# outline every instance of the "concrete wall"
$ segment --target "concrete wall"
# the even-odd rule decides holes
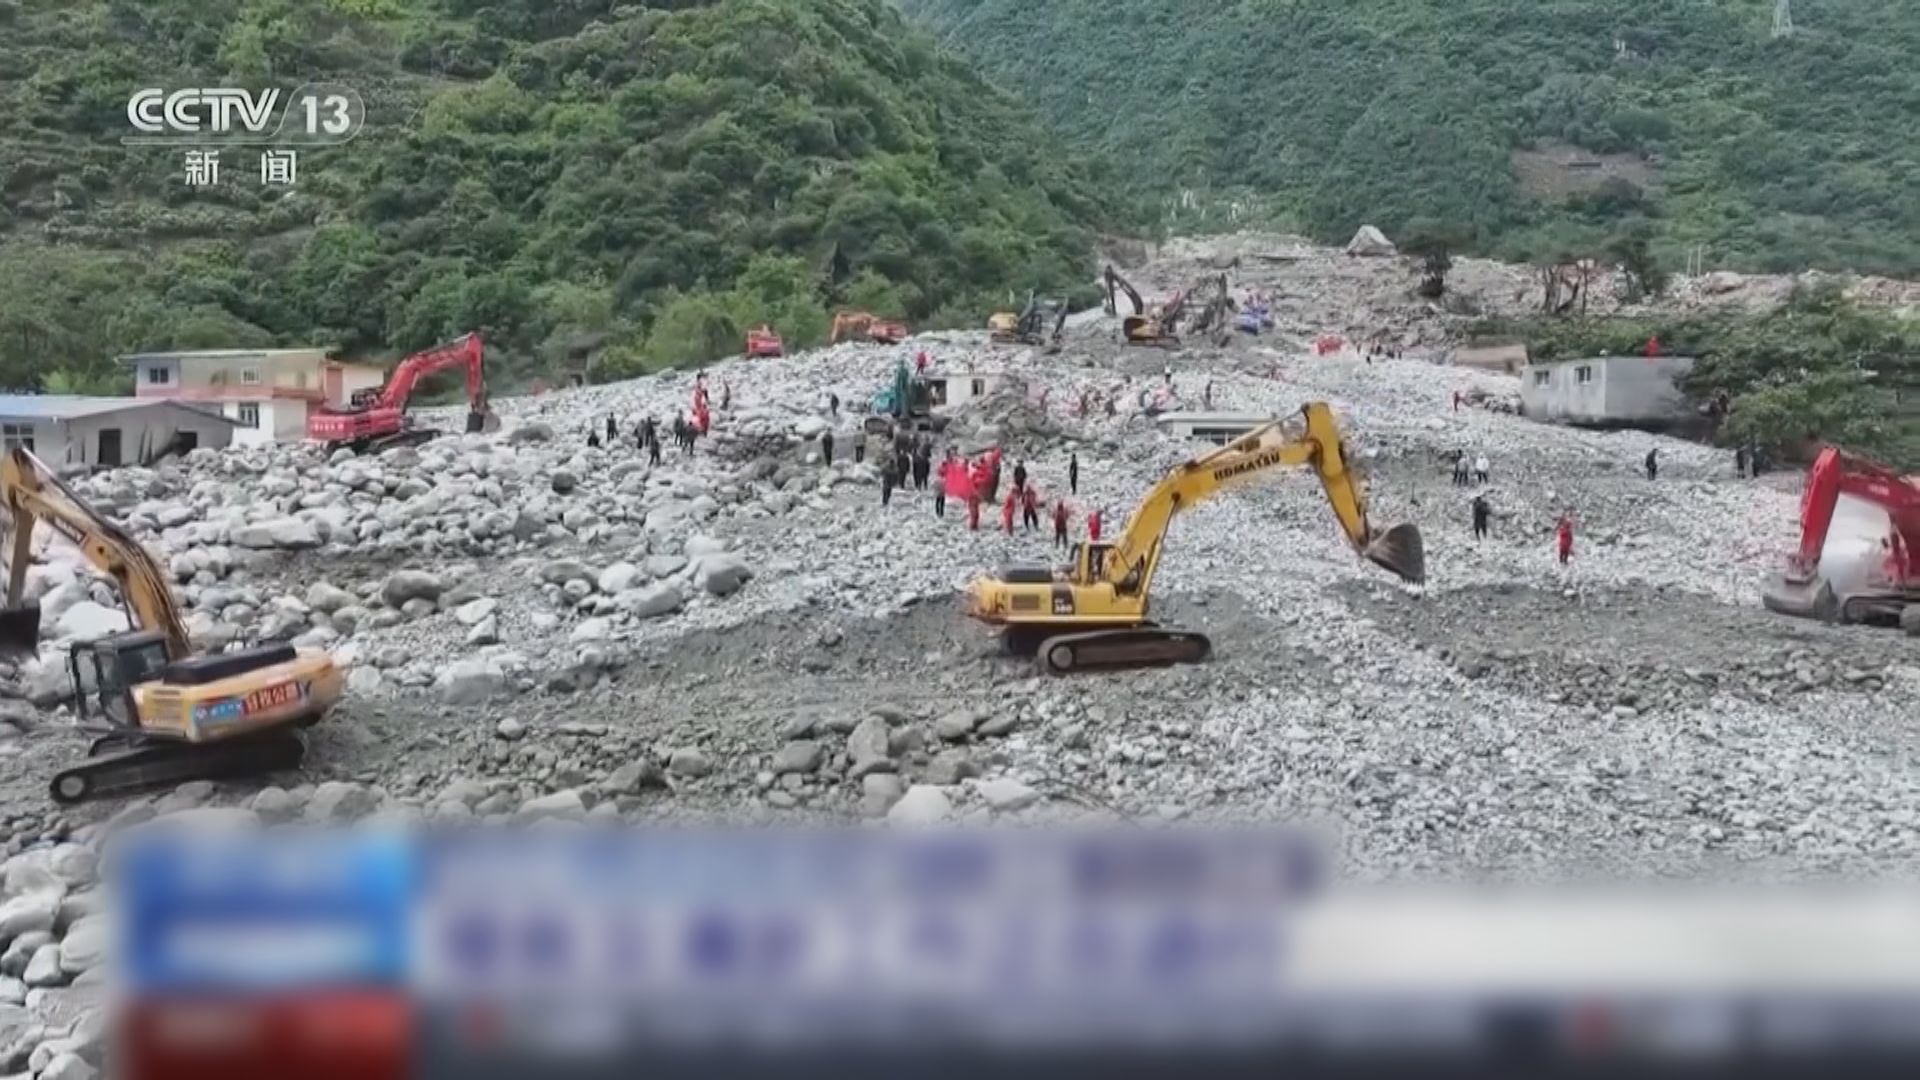
[[[137,464],[169,442],[178,430],[194,431],[199,447],[222,448],[229,445],[235,428],[209,416],[201,416],[182,408],[159,407],[131,409],[67,420],[40,419],[2,421],[5,431],[24,424],[32,426],[34,454],[51,465],[101,465],[100,450],[101,432],[118,431],[120,444],[119,465]]]
[[[342,373],[342,394],[340,399],[329,401],[328,404],[338,406],[350,401],[354,391],[364,389],[375,389],[384,385],[387,375],[381,368],[357,364],[342,364],[338,366]]]
[[[306,433],[307,402],[300,399],[263,399],[255,401],[228,400],[219,403],[222,414],[237,421],[241,419],[244,406],[252,406],[258,413],[258,426],[248,427],[243,424],[234,428],[233,444],[241,446],[265,445],[277,441],[291,441],[305,439]]]
[[[1675,381],[1693,368],[1692,357],[1601,357],[1530,366],[1520,372],[1523,413],[1530,418],[1545,421],[1596,424],[1664,424],[1691,420],[1693,414]]]

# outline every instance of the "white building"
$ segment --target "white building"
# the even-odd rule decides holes
[[[1528,366],[1520,371],[1523,412],[1529,419],[1589,426],[1663,427],[1691,422],[1696,417],[1676,381],[1693,369],[1693,358],[1669,356],[1614,356],[1573,359]]]
[[[170,401],[144,401],[137,398],[57,395],[0,395],[0,442],[7,449],[24,447],[52,466],[111,466],[148,463],[170,452],[183,452],[199,447],[224,448],[233,441],[236,422],[211,412]]]
[[[250,445],[305,439],[309,413],[318,407],[347,405],[356,390],[380,388],[386,378],[378,366],[330,360],[327,349],[214,350],[135,354],[121,359],[134,367],[135,395],[143,399],[162,399],[204,406],[235,421],[235,444]]]
[[[1259,427],[1273,422],[1275,417],[1257,414],[1174,410],[1159,414],[1153,420],[1161,430],[1178,437],[1203,440],[1223,446]]]
[[[957,408],[995,392],[1005,381],[1005,375],[995,373],[963,372],[937,372],[930,372],[923,377],[928,386],[930,407],[941,410]]]

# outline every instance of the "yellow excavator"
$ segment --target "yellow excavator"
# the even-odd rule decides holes
[[[1042,672],[1054,674],[1197,662],[1211,654],[1211,642],[1203,634],[1158,626],[1149,620],[1149,592],[1171,518],[1225,488],[1264,478],[1276,469],[1307,465],[1315,471],[1344,533],[1360,554],[1412,584],[1425,582],[1425,546],[1417,527],[1405,523],[1376,533],[1369,522],[1362,485],[1348,466],[1344,446],[1330,408],[1323,402],[1308,403],[1297,416],[1274,421],[1175,468],[1149,491],[1114,542],[1076,544],[1073,565],[1055,571],[1046,567],[1009,567],[974,580],[967,588],[966,609],[969,616],[1002,629],[1003,645],[1015,655],[1034,655]]]
[[[87,561],[114,580],[130,613],[131,629],[73,645],[67,660],[80,725],[97,733],[87,761],[55,775],[50,788],[56,802],[71,803],[201,779],[217,779],[298,767],[306,747],[298,730],[317,722],[341,697],[342,678],[333,660],[322,652],[299,652],[285,642],[214,655],[194,655],[177,604],[156,560],[117,524],[94,511],[30,452],[16,447],[0,458],[0,500],[10,515],[13,534],[5,609],[0,611],[0,653],[16,656],[37,653],[41,611],[38,603],[21,603],[35,525],[41,518],[78,547]]]
[[[1179,346],[1176,329],[1184,308],[1184,294],[1177,295],[1168,303],[1150,311],[1136,288],[1109,265],[1103,271],[1106,299],[1106,311],[1110,314],[1118,314],[1117,295],[1123,293],[1131,302],[1131,312],[1122,316],[1123,338],[1128,345]]]

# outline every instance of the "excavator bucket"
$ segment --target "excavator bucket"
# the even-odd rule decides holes
[[[36,601],[0,610],[0,657],[9,658],[20,657],[37,653],[40,627],[41,609]]]
[[[1376,533],[1366,546],[1364,553],[1369,560],[1393,573],[1405,581],[1414,584],[1424,583],[1426,575],[1423,537],[1416,526],[1409,524],[1400,524]]]
[[[467,420],[467,433],[490,433],[497,432],[501,426],[501,420],[491,409],[477,411],[470,411]]]

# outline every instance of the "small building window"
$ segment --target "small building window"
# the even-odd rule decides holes
[[[256,367],[245,367],[240,370],[240,382],[244,385],[258,385],[261,380],[260,370]]]
[[[21,424],[7,423],[0,426],[0,446],[7,450],[24,449],[32,453],[35,449],[34,430],[32,424]]]
[[[984,379],[976,378],[971,380],[971,395],[974,397],[984,396],[986,389]]]
[[[237,406],[235,419],[240,427],[252,429],[257,429],[260,425],[259,405],[255,403],[242,403]]]
[[[150,385],[169,385],[172,381],[170,368],[163,365],[152,365],[145,368],[145,382]]]
[[[1581,365],[1576,368],[1576,379],[1579,384],[1588,384],[1593,381],[1594,373],[1594,368],[1590,365]]]
[[[1547,370],[1539,370],[1534,372],[1533,377],[1534,386],[1546,386],[1550,384],[1551,380],[1551,371]]]

